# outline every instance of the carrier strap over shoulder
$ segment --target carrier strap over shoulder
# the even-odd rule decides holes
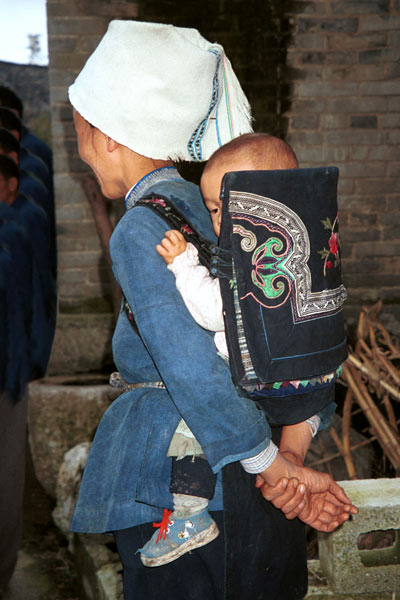
[[[209,269],[212,275],[216,275],[216,271],[212,273],[213,268],[217,261],[216,257],[218,253],[217,245],[204,237],[200,232],[171,201],[166,196],[153,194],[142,198],[135,203],[135,207],[140,206],[145,206],[151,209],[158,215],[168,224],[170,228],[180,231],[188,242],[192,243],[198,250],[200,262]]]
[[[217,275],[217,266],[218,247],[212,242],[203,236],[193,224],[176,207],[167,196],[151,194],[143,197],[138,200],[131,209],[138,206],[143,206],[150,209],[163,219],[170,228],[180,231],[188,242],[193,244],[197,248],[200,262],[207,268],[214,277]],[[123,308],[135,332],[139,335],[139,332],[133,314],[125,297],[123,300]]]

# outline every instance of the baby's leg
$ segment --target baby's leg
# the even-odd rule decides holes
[[[171,483],[170,490],[173,495],[174,501],[174,513],[181,518],[189,517],[206,509],[208,505],[208,501],[212,499],[214,495],[216,480],[216,476],[212,471],[204,455],[198,455],[196,456],[187,456],[179,460],[174,457],[172,461]]]
[[[142,563],[146,566],[160,566],[173,561],[186,553],[209,543],[219,535],[219,528],[208,512],[208,501],[214,497],[216,478],[202,452],[201,447],[185,423],[181,421],[172,439],[168,453],[172,458],[172,465],[170,491],[173,495],[174,506],[172,511],[164,510],[164,517],[161,523],[154,525],[160,528],[140,551]]]

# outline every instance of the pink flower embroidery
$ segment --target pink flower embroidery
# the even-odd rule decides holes
[[[338,213],[333,223],[331,221],[329,217],[321,221],[323,225],[326,230],[330,231],[330,236],[328,242],[328,250],[325,246],[323,250],[318,251],[324,261],[323,272],[326,277],[326,270],[334,267],[338,267],[340,263],[340,243],[338,231],[337,232],[338,227],[339,213]],[[331,256],[335,260],[328,260]]]
[[[337,255],[338,253],[339,247],[338,238],[338,234],[332,232],[328,243],[329,245],[329,249],[332,254]]]
[[[149,202],[153,202],[154,204],[158,204],[164,207],[166,207],[166,203],[162,199],[156,198],[152,198],[154,199],[149,200]]]

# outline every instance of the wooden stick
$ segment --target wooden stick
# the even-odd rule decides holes
[[[369,323],[368,328],[369,337],[371,346],[375,346],[376,345],[376,341],[374,329],[371,323]]]
[[[355,473],[354,466],[351,461],[350,464],[342,443],[335,429],[331,426],[330,434],[337,446],[340,454],[344,460],[350,479],[358,479]]]
[[[366,338],[365,323],[365,309],[362,309],[360,313],[357,328],[357,339],[364,339],[365,336]]]
[[[399,387],[400,385],[400,373],[381,351],[377,349],[374,354],[395,382]]]
[[[392,353],[392,354],[396,355],[397,359],[400,354],[400,348],[397,347],[392,340],[389,333],[382,324],[378,321],[376,321],[375,325],[379,330],[382,335],[384,342]]]
[[[394,431],[398,433],[398,428],[395,414],[393,408],[393,407],[389,399],[389,397],[387,393],[385,393],[382,400],[386,410],[388,417],[390,425],[393,427]]]
[[[338,451],[337,453],[331,454],[325,457],[312,462],[307,465],[311,467],[331,461],[342,456]],[[354,451],[371,443],[377,440],[378,439],[374,436],[371,437],[360,442],[352,446],[351,445],[351,450]]]
[[[368,356],[370,356],[372,355],[372,351],[366,343],[364,339],[360,339],[359,342],[360,345],[363,350],[365,351]]]
[[[396,435],[391,429],[386,422],[379,410],[373,402],[364,383],[356,370],[352,367],[345,365],[343,367],[343,373],[352,389],[355,397],[357,401],[363,409],[366,416],[370,424],[372,430],[376,436],[382,448],[396,470],[400,468],[400,441]]]
[[[346,466],[350,479],[357,479],[357,474],[354,462],[351,455],[350,434],[351,415],[351,411],[353,396],[351,389],[348,389],[346,394],[343,408],[342,431],[343,446],[344,458]]]
[[[382,386],[384,389],[388,391],[390,395],[394,397],[398,401],[400,401],[400,392],[391,385],[386,382],[381,380],[378,373],[374,370],[363,364],[357,357],[352,354],[349,354],[347,361],[348,362],[356,367],[365,374],[371,379],[375,382]]]
[[[113,227],[107,210],[106,201],[100,190],[97,182],[92,175],[85,175],[82,179],[82,186],[87,198],[89,205],[91,209],[103,254],[110,267],[112,263],[109,248],[109,241],[113,231]],[[112,276],[111,288],[114,319],[116,320],[119,314],[122,296],[120,288]]]

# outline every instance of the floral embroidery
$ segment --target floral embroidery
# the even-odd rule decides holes
[[[181,539],[187,539],[191,537],[190,529],[194,529],[194,525],[192,521],[186,520],[184,523],[184,530],[179,532],[178,533],[178,538]]]
[[[189,235],[192,235],[193,233],[193,232],[187,223],[181,227],[181,232],[185,232]]]
[[[143,199],[144,202],[158,204],[164,207],[166,207],[167,206],[164,200],[163,200],[159,198],[153,198],[149,199]]]
[[[338,213],[333,223],[333,225],[329,217],[321,221],[321,222],[326,230],[330,230],[331,234],[328,243],[328,249],[324,248],[324,249],[318,251],[324,261],[323,271],[325,278],[326,276],[327,269],[331,269],[334,267],[338,267],[340,263],[340,243],[338,230],[339,218],[339,213]],[[329,260],[332,255],[334,261]]]

